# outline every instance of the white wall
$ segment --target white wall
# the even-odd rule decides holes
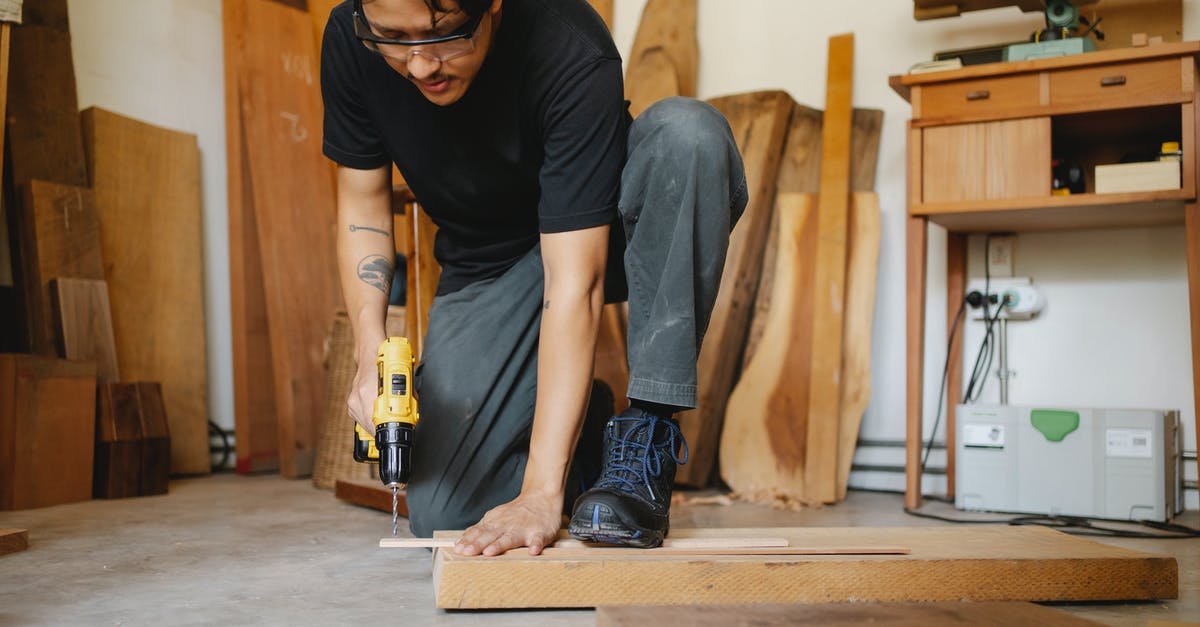
[[[885,110],[877,185],[884,217],[872,360],[873,396],[863,425],[863,437],[896,440],[904,437],[904,215],[904,127],[910,106],[888,88],[886,79],[940,50],[1021,39],[1040,24],[1039,16],[1005,8],[923,23],[913,21],[908,0],[843,0],[833,3],[810,0],[699,0],[700,97],[771,88],[785,89],[800,102],[823,109],[827,37],[852,30],[856,35],[854,104]],[[1010,393],[1013,403],[1170,407],[1182,409],[1188,447],[1195,449],[1185,268],[1182,227],[1022,235],[1017,239],[1016,272],[1043,285],[1051,304],[1039,321],[1011,325],[1011,367],[1018,372]],[[233,427],[229,313],[221,21],[219,0],[69,0],[80,108],[93,105],[199,135],[203,169],[206,307],[211,411],[218,424]],[[932,415],[945,345],[937,330],[945,328],[944,272],[944,231],[934,228],[930,238],[926,395],[926,415]],[[621,52],[628,55],[645,0],[616,0],[614,34]],[[1185,0],[1185,37],[1200,38],[1200,0]],[[980,274],[982,247],[977,239],[971,245],[972,274]],[[977,346],[981,334],[977,324],[967,329],[966,346]],[[983,398],[996,400],[994,382]]]
[[[80,109],[97,106],[157,125],[198,135],[201,160],[205,310],[210,418],[226,429],[233,429],[233,407],[228,250],[224,92],[221,4],[219,0],[68,0],[73,55]]]

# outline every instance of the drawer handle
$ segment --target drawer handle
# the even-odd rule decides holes
[[[1122,75],[1106,77],[1101,79],[1100,83],[1102,87],[1122,86],[1126,84],[1126,77]]]
[[[971,101],[985,100],[990,98],[990,90],[979,90],[966,93],[966,100]]]

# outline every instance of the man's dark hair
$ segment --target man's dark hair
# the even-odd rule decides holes
[[[492,0],[457,0],[460,9],[467,14],[470,18],[474,18],[488,10],[492,4]],[[425,3],[433,13],[444,13],[448,11],[445,5],[446,0],[425,0]]]

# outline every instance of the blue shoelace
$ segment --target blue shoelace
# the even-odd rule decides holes
[[[631,492],[636,491],[638,478],[648,486],[651,476],[659,476],[662,470],[659,456],[655,450],[655,433],[660,426],[667,429],[668,435],[665,445],[676,465],[685,464],[689,454],[687,444],[679,427],[675,421],[651,415],[645,415],[640,417],[614,417],[609,452],[609,461],[595,487],[613,487]],[[641,431],[645,431],[645,442],[640,442],[635,439]],[[628,422],[636,423],[624,430],[615,427]],[[682,443],[682,459],[676,453],[677,443]]]

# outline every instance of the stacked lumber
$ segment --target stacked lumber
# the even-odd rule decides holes
[[[194,448],[193,466],[176,468],[177,472],[209,472],[203,321],[176,315],[171,306],[202,313],[199,261],[200,217],[199,165],[194,136],[190,163],[138,142],[142,135],[114,129],[101,114],[78,111],[66,0],[31,0],[24,4],[24,23],[0,30],[0,79],[9,158],[4,165],[14,204],[5,208],[4,279],[11,281],[14,307],[5,311],[7,341],[13,340],[0,377],[0,445],[7,463],[0,465],[0,492],[6,493],[4,508],[36,507],[92,498],[94,476],[100,493],[123,492],[129,484],[164,493],[171,459],[188,460],[186,455],[173,456],[161,396],[175,398],[193,387],[201,409],[191,414],[171,408],[172,418],[198,420],[199,430],[181,429],[177,444]],[[127,384],[153,391],[159,402],[148,415],[116,416],[113,404],[96,404],[97,384],[116,385],[123,372],[137,379],[168,382],[164,393],[157,383]],[[135,427],[150,443],[134,454],[126,444]],[[155,348],[172,358],[147,365],[137,358]],[[181,264],[169,263],[194,240],[196,255]],[[154,333],[165,325],[173,325],[176,336]],[[19,64],[6,63],[9,43]],[[128,228],[143,221],[145,233]]]
[[[336,272],[334,244],[336,218],[333,171],[320,153],[321,112],[313,13],[268,0],[224,0],[223,9],[225,45],[228,172],[235,409],[238,471],[250,472],[277,468],[286,477],[311,475],[319,437],[320,414],[326,400],[322,344],[341,298]]]

